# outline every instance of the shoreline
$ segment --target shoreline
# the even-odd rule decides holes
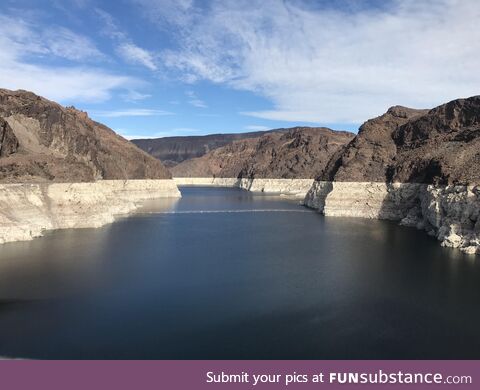
[[[340,182],[316,181],[312,179],[248,179],[203,177],[199,178],[176,178],[157,180],[106,180],[82,183],[0,184],[0,243],[29,240],[43,235],[43,231],[67,228],[95,228],[114,222],[117,216],[129,214],[136,210],[143,201],[161,198],[181,198],[178,185],[240,188],[249,191],[289,196],[301,200],[303,205],[330,217],[348,217],[393,220],[404,226],[414,227],[425,232],[440,241],[442,246],[457,248],[468,254],[480,254],[480,186],[452,185],[431,185],[416,183]]]
[[[425,232],[440,241],[442,246],[457,248],[470,255],[480,254],[480,186],[470,185],[433,185],[417,183],[350,182],[317,181],[312,179],[248,179],[226,178],[174,178],[178,185],[191,185],[221,187],[235,187],[247,190],[293,196],[303,199],[303,205],[330,217],[348,217],[391,220],[397,221],[403,226],[414,227]]]
[[[128,214],[134,211],[146,200],[161,198],[177,198],[182,197],[175,182],[169,178],[160,180],[104,180],[93,182],[72,183],[8,184],[0,184],[0,244],[17,241],[25,241],[42,236],[44,231],[68,228],[97,228],[113,222],[117,216]]]
[[[241,178],[219,178],[207,177],[197,178],[173,177],[173,179],[177,185],[199,186],[228,187],[238,188],[253,192],[261,192],[295,197],[303,199],[311,188],[314,183],[314,179],[282,179],[260,178],[251,179]]]
[[[415,227],[440,240],[442,246],[457,248],[470,255],[480,254],[480,186],[468,185],[437,185],[414,183],[347,182],[336,182],[316,181],[304,199],[304,205],[317,210],[326,216],[353,217],[398,221],[402,226]]]

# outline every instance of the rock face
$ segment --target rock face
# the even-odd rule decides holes
[[[466,99],[458,99],[430,110],[415,110],[398,106],[390,108],[384,115],[368,121],[361,127],[357,136],[331,160],[324,174],[319,174],[317,179],[326,181],[423,183],[432,184],[461,184],[466,185],[479,182],[480,176],[480,106],[480,95]]]
[[[250,138],[254,138],[272,132],[279,132],[286,131],[286,129],[272,129],[274,130],[232,134],[213,134],[201,136],[167,137],[152,139],[136,139],[132,140],[133,143],[146,152],[163,162],[168,168],[190,159],[200,157],[215,149],[226,145],[234,141]]]
[[[9,125],[4,119],[0,118],[0,157],[6,157],[16,152],[19,146],[18,141],[13,131]]]
[[[397,128],[392,136],[397,149],[396,159],[390,168],[390,180],[398,182],[408,182],[448,184],[480,184],[480,95],[466,99],[458,99],[430,110],[427,114],[416,118]]]
[[[319,175],[306,197],[303,204],[321,211],[326,215],[374,218],[397,220],[402,224],[423,229],[442,242],[444,246],[457,247],[468,253],[480,253],[480,129],[480,97],[476,96],[466,99],[458,99],[428,111],[407,109],[403,107],[392,107],[386,114],[365,123],[356,138],[333,157],[323,175]]]
[[[0,89],[0,138],[1,142],[0,165],[0,182],[43,182],[47,181],[66,182],[82,182],[103,179],[164,179],[172,177],[167,169],[158,161],[115,133],[107,127],[90,119],[86,113],[72,108],[67,108],[27,91],[12,91]]]
[[[245,178],[234,178],[194,177],[179,177],[173,179],[178,185],[199,186],[224,187],[230,187],[239,188],[254,192],[262,192],[290,196],[303,199],[311,188],[314,182],[314,179],[269,179],[255,178],[251,179]]]
[[[459,248],[465,252],[471,254],[480,253],[480,188],[476,186],[428,184],[414,183],[396,183],[392,184],[375,182],[327,182],[315,181],[304,200],[304,205],[318,210],[327,216],[356,217],[385,219],[398,221],[403,225],[426,230],[428,234],[435,237],[445,246]]]
[[[68,228],[79,228],[98,227],[114,221],[115,216],[128,213],[136,209],[142,201],[159,198],[178,198],[180,194],[174,180],[103,180],[98,182],[88,183],[49,183],[27,184],[0,184],[0,243],[29,240],[42,235],[45,230]]]
[[[396,106],[391,108],[384,114],[376,118],[366,121],[360,128],[357,136],[342,150],[330,161],[326,170],[318,175],[319,180],[342,181],[356,181],[360,182],[373,181],[383,182],[388,181],[389,169],[396,155],[396,145],[392,136],[399,126],[403,125],[413,118],[426,114],[428,110],[416,110],[400,106]]]
[[[319,128],[297,127],[284,132],[274,132],[257,137],[233,142],[223,147],[214,150],[199,158],[188,160],[172,168],[173,175],[177,177],[207,177],[211,176],[222,177],[257,178],[280,178],[289,179],[312,178],[323,173],[332,156],[355,136],[351,133],[331,130],[326,128]]]

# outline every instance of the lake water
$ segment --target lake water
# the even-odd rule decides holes
[[[233,189],[184,187],[180,200],[163,200],[149,204],[139,213],[102,228],[56,231],[29,242],[7,244],[0,247],[0,356],[35,358],[260,358],[480,358],[480,258],[463,255],[460,251],[443,248],[426,234],[388,222],[346,218],[326,218],[299,205],[296,201]]]

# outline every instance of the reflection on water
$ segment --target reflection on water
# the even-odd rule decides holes
[[[28,242],[5,244],[0,250],[0,356],[47,358],[480,358],[480,315],[477,309],[480,298],[480,266],[477,257],[467,256],[458,251],[440,247],[436,241],[422,233],[387,222],[347,218],[326,218],[289,200],[231,189],[182,188],[182,199],[166,199],[149,202],[135,215],[98,229],[65,230],[47,233],[45,237]]]

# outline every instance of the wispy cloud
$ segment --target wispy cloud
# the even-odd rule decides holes
[[[265,0],[213,0],[208,7],[197,7],[192,1],[134,0],[147,10],[149,19],[154,21],[161,29],[176,27],[177,49],[163,50],[162,60],[173,76],[191,83],[203,80],[224,84],[237,89],[252,91],[269,99],[273,105],[273,109],[249,112],[251,116],[277,120],[343,123],[360,122],[384,111],[388,106],[399,104],[421,107],[429,107],[453,98],[478,94],[480,57],[480,3],[476,0],[393,0],[382,8],[362,7],[353,10],[315,7],[309,2]]]
[[[207,108],[208,106],[203,100],[199,99],[194,91],[188,90],[190,91],[186,91],[185,95],[189,98],[188,103],[195,107],[200,108]]]
[[[95,8],[95,12],[101,20],[103,25],[102,32],[116,42],[116,52],[124,61],[128,63],[141,65],[155,72],[158,68],[156,64],[155,57],[150,51],[140,47],[133,42],[126,32],[122,31],[118,26],[114,18],[110,14],[99,8]]]
[[[151,95],[149,94],[144,94],[139,92],[135,90],[128,90],[127,92],[120,95],[121,98],[125,101],[134,103],[151,97]]]
[[[200,129],[195,128],[183,127],[177,127],[179,128],[174,128],[166,130],[162,130],[154,132],[150,134],[139,134],[129,130],[125,129],[118,128],[114,131],[121,135],[125,138],[129,140],[136,139],[147,139],[167,137],[193,135],[203,133]]]
[[[52,56],[64,58],[69,60],[85,62],[105,58],[104,54],[100,52],[92,41],[86,37],[78,34],[66,28],[53,26],[43,27],[36,25],[34,21],[23,19],[17,14],[11,15],[0,15],[0,31],[3,45],[9,45],[8,51],[10,55],[22,55]]]
[[[11,89],[25,89],[33,91],[54,100],[63,101],[83,101],[94,102],[107,100],[115,89],[130,88],[140,84],[138,80],[84,64],[86,59],[103,58],[103,55],[90,40],[67,29],[54,27],[42,28],[31,20],[24,20],[18,15],[11,16],[0,15],[0,86]],[[73,61],[72,66],[55,66],[36,63],[35,59],[52,59],[58,57]]]
[[[255,125],[248,125],[250,126],[245,126],[245,129],[251,131],[263,131],[268,130],[271,128],[267,126]]]
[[[71,60],[79,61],[103,59],[105,57],[88,38],[79,35],[65,28],[58,28],[54,29],[50,28],[44,32],[42,40],[48,49],[49,54]]]
[[[146,50],[139,47],[132,43],[122,43],[117,47],[117,51],[120,56],[127,62],[135,64],[139,64],[144,66],[153,71],[158,69],[154,61],[153,55]]]
[[[172,112],[162,110],[150,109],[127,109],[125,110],[117,110],[105,111],[89,110],[89,112],[92,116],[113,118],[116,117],[134,117],[141,116],[139,117],[148,116],[159,116],[176,115]]]
[[[168,30],[172,24],[177,25],[185,26],[192,22],[200,15],[194,6],[194,0],[131,0],[136,3],[147,18],[157,23],[163,29]]]

